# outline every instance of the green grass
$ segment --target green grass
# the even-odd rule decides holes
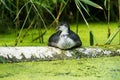
[[[110,57],[92,58],[83,58],[79,60],[67,60],[49,61],[31,62],[14,63],[10,63],[0,64],[0,80],[120,80],[120,57],[118,56],[114,57]]]
[[[21,44],[19,41],[18,46],[46,46],[47,44],[48,39],[55,31],[54,29],[50,29],[44,36],[44,43],[40,43],[39,40],[38,40],[34,42],[32,42],[32,39],[38,36],[39,32],[38,30],[34,29],[35,30],[30,30],[26,37],[25,38]],[[90,23],[90,27],[93,32],[95,39],[95,44],[104,45],[104,44],[107,39],[107,26],[109,26],[105,23]],[[15,40],[17,35],[18,34],[13,31],[13,33],[9,34],[0,34],[0,46],[5,46],[3,45],[12,46],[15,44]],[[87,27],[84,23],[79,23],[79,31],[78,33],[81,38],[82,42],[83,42],[83,46],[89,46],[89,31]],[[111,34],[112,34],[117,30],[118,24],[114,22],[115,23],[110,23]],[[119,41],[118,36],[119,36],[118,34],[111,44],[114,45],[118,45]],[[74,24],[70,24],[71,28],[75,33],[76,30],[76,25]],[[24,34],[24,31],[23,32]]]

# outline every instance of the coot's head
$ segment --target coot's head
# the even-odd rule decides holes
[[[69,24],[66,22],[60,22],[57,28],[57,30],[64,31],[69,31],[70,29]]]

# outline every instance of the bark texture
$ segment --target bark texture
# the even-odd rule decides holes
[[[0,62],[12,62],[27,61],[34,61],[49,60],[56,60],[65,59],[74,58],[79,59],[83,57],[90,57],[88,58],[93,57],[91,58],[95,57],[108,56],[120,56],[120,49],[114,49],[110,50],[99,48],[90,48],[86,47],[82,48],[78,48],[70,50],[62,50],[57,48],[51,47],[0,47]]]

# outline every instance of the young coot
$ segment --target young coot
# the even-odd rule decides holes
[[[48,46],[56,47],[62,49],[70,49],[79,47],[83,44],[82,43],[79,37],[79,36],[72,31],[71,31],[69,26],[68,23],[64,22],[63,22],[59,23],[59,24],[57,28],[59,30],[51,36],[50,37],[48,41]]]

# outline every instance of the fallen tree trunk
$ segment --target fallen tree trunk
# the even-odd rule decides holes
[[[56,60],[72,58],[76,58],[78,59],[82,57],[94,57],[109,56],[120,56],[120,49],[114,50],[108,50],[100,48],[86,48],[88,47],[82,48],[78,48],[71,50],[61,50],[57,48],[51,47],[0,47],[0,62],[12,62],[27,61],[33,61],[48,60]]]

